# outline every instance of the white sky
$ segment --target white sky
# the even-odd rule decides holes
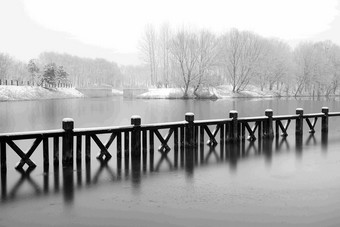
[[[339,0],[204,0],[78,0],[0,0],[0,26],[4,28],[0,37],[0,52],[6,51],[22,59],[29,55],[32,49],[35,55],[45,50],[60,51],[82,56],[96,57],[96,50],[99,57],[110,58],[110,53],[129,53],[138,51],[138,43],[146,23],[153,23],[156,27],[167,21],[173,28],[181,26],[191,26],[197,28],[207,28],[219,34],[233,27],[243,30],[250,30],[266,37],[276,37],[288,41],[306,39],[312,39],[325,32],[332,30],[337,31],[335,20],[340,18],[339,13]],[[22,41],[26,42],[29,47],[21,48],[21,57],[18,43]],[[327,37],[340,45],[340,36]]]

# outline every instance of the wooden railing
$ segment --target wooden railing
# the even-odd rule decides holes
[[[308,114],[304,114],[302,108],[297,108],[294,115],[273,116],[273,112],[270,108],[265,111],[265,116],[255,117],[246,117],[238,118],[238,112],[233,110],[229,114],[229,118],[212,120],[195,120],[193,112],[185,114],[185,121],[153,124],[141,124],[141,118],[138,116],[131,116],[131,125],[114,127],[86,128],[81,128],[75,129],[73,119],[69,118],[63,119],[61,130],[54,130],[0,134],[0,162],[2,171],[7,169],[7,149],[8,145],[21,159],[15,168],[22,170],[24,165],[28,164],[28,170],[34,169],[36,165],[30,158],[40,144],[42,143],[44,170],[49,168],[49,142],[53,141],[53,162],[55,166],[59,165],[59,141],[62,140],[62,164],[65,166],[72,166],[75,152],[75,159],[77,163],[81,162],[84,154],[87,163],[91,158],[91,143],[94,142],[98,147],[100,152],[97,158],[106,163],[112,156],[114,152],[110,147],[116,139],[116,155],[118,159],[122,158],[122,154],[124,151],[124,159],[129,160],[131,154],[131,160],[140,160],[141,154],[145,155],[149,152],[154,152],[155,137],[159,140],[160,144],[159,151],[165,153],[169,152],[172,149],[169,144],[170,139],[173,138],[173,144],[175,151],[179,147],[193,147],[206,143],[210,146],[216,146],[218,143],[217,135],[219,134],[220,140],[230,143],[247,139],[251,141],[258,139],[269,139],[280,135],[284,137],[288,136],[287,130],[292,120],[295,121],[295,137],[302,136],[305,121],[309,128],[309,133],[315,133],[315,127],[319,118],[321,118],[321,130],[324,134],[328,132],[328,117],[340,116],[340,112],[329,112],[328,107],[323,107],[321,113]],[[25,152],[14,142],[17,140],[27,140],[30,139],[35,139],[30,148]],[[108,140],[104,143],[97,136],[101,134],[109,134]],[[159,130],[168,130],[166,135],[163,137]],[[85,150],[81,147],[85,138]],[[205,136],[209,137],[206,142]],[[73,145],[75,140],[76,146]],[[214,130],[210,129],[214,126]]]

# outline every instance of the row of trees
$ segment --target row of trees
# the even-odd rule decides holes
[[[3,53],[0,52],[0,79],[4,79],[9,78],[16,80],[29,78],[29,73],[27,69],[27,64],[24,63],[20,61],[17,61],[7,54]]]
[[[223,85],[230,85],[233,92],[237,93],[246,89],[248,85],[254,85],[262,89],[276,90],[279,94],[300,95],[326,95],[335,94],[339,89],[340,63],[340,47],[330,41],[301,43],[293,49],[285,42],[275,39],[264,38],[252,32],[233,29],[221,35],[217,35],[207,30],[196,31],[188,29],[173,30],[166,24],[157,30],[149,24],[145,29],[143,37],[140,41],[140,53],[145,64],[141,66],[121,66],[103,59],[92,59],[51,52],[43,52],[37,59],[33,59],[26,63],[15,60],[6,54],[0,53],[0,79],[29,80],[39,83],[44,83],[70,82],[76,86],[88,85],[92,86],[105,84],[115,87],[139,86],[176,87],[182,87],[185,96],[192,92],[198,97],[201,89]]]
[[[123,83],[121,70],[116,63],[108,61],[104,59],[95,59],[83,58],[66,54],[62,54],[51,52],[44,52],[36,59],[32,59],[26,64],[20,61],[15,60],[7,54],[0,53],[0,79],[26,80],[33,82],[38,85],[46,84],[71,83],[75,86],[83,86],[110,85],[116,87],[121,87]]]
[[[266,88],[270,90],[276,89],[280,93],[284,92],[297,95],[305,94],[312,95],[328,95],[336,92],[338,87],[340,71],[340,47],[329,41],[310,43],[300,43],[294,50],[285,42],[275,39],[267,39],[252,32],[233,29],[226,33],[218,36],[206,30],[196,31],[185,29],[180,29],[175,32],[171,31],[168,25],[163,25],[157,32],[152,26],[148,25],[140,42],[140,52],[145,64],[149,67],[150,82],[155,86],[181,86],[186,97],[191,89],[196,95],[198,90],[204,87],[215,86],[225,84],[231,84],[233,93],[243,91],[250,84],[257,86],[262,90]]]
[[[69,80],[76,86],[82,86],[86,85],[93,86],[107,84],[116,87],[120,87],[122,83],[122,76],[121,71],[117,64],[113,62],[110,62],[104,59],[96,59],[84,58],[67,54],[61,54],[53,52],[45,52],[40,54],[38,60],[43,64],[47,64],[53,62],[58,65],[62,65],[69,74]]]

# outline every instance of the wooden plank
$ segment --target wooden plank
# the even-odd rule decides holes
[[[129,156],[129,151],[130,147],[128,146],[130,146],[129,141],[129,132],[127,131],[125,132],[124,133],[124,149],[125,157]]]
[[[196,120],[195,119],[194,124],[198,126],[202,126],[202,125],[204,126],[211,125],[224,124],[231,121],[231,119],[227,118],[229,119],[220,119],[204,120]]]
[[[43,141],[43,160],[44,166],[50,165],[49,164],[49,143],[48,138],[44,138]]]
[[[198,146],[198,137],[199,129],[198,131],[199,126],[195,125],[194,128],[194,145],[197,146]]]
[[[102,127],[84,128],[80,128],[74,129],[74,135],[88,135],[97,134],[95,135],[101,134],[105,134],[121,132],[132,131],[133,127],[134,126],[111,126],[109,127]]]
[[[111,134],[108,140],[105,144],[105,148],[108,149],[111,145],[115,138],[116,138],[117,134],[115,132]]]
[[[147,130],[143,130],[142,133],[142,146],[143,158],[144,156],[147,152]]]
[[[31,139],[35,139],[39,137],[41,138],[44,137],[48,137],[61,136],[64,134],[64,130],[60,130],[60,129],[58,130],[54,130],[36,131],[23,132],[5,133],[1,133],[0,136],[0,140],[16,140]]]
[[[220,131],[219,129],[220,133],[220,142],[221,144],[224,140],[224,126],[225,125],[221,124],[219,126]]]
[[[213,133],[212,134],[208,126],[204,126],[204,128],[209,137],[209,139],[207,143],[209,145],[214,146],[218,144],[215,138],[215,136],[219,129],[218,130],[218,125],[217,125]]]
[[[86,135],[85,138],[85,157],[86,161],[90,161],[91,157],[91,139],[90,135]]]
[[[184,138],[185,140],[184,135],[184,126],[181,126],[180,129],[180,147],[184,147]]]
[[[261,140],[263,135],[262,126],[263,122],[262,121],[258,121],[256,122],[258,133],[258,139]],[[256,130],[256,127],[255,128]]]
[[[300,116],[296,115],[276,115],[278,116],[273,116],[273,120],[290,120],[288,119],[292,120],[296,119]]]
[[[175,127],[174,130],[174,143],[175,151],[178,147],[178,135],[179,131],[178,133],[178,127]]]
[[[55,165],[59,164],[59,137],[53,137],[53,156],[54,164],[57,164]]]
[[[200,143],[201,145],[205,143],[204,138],[204,133],[205,129],[203,128],[206,126],[201,125],[200,127],[199,125],[200,131]]]
[[[91,135],[92,138],[97,145],[100,149],[100,153],[98,157],[98,158],[102,158],[104,154],[106,156],[105,159],[106,160],[110,159],[112,157],[110,153],[108,151],[106,147],[105,147],[97,136],[98,135],[93,134],[95,135]]]
[[[76,158],[77,162],[81,162],[82,154],[82,136],[80,135],[79,134],[76,138]]]
[[[153,153],[154,151],[154,134],[153,130],[149,130],[149,140],[150,152]]]
[[[255,122],[260,121],[264,121],[268,118],[265,116],[260,116],[258,117],[245,117],[237,118],[238,122]],[[231,119],[230,121],[232,121]]]
[[[1,151],[0,155],[0,159],[1,169],[6,169],[7,167],[7,156],[6,147],[6,143],[5,141],[1,141],[0,144],[0,150],[1,148],[0,153]]]
[[[243,142],[245,140],[246,128],[245,123],[240,122],[241,126],[241,138]]]
[[[122,139],[121,132],[118,132],[117,135],[117,140],[116,138],[117,144],[117,158],[121,158],[122,156]]]

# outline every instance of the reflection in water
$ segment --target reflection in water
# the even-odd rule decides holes
[[[32,187],[33,188],[36,195],[40,195],[41,191],[41,189],[34,179],[31,178],[30,175],[34,168],[28,168],[26,171],[22,169],[18,169],[17,171],[19,172],[21,176],[14,186],[10,191],[9,198],[11,199],[15,198],[18,191],[25,182],[28,182]],[[6,200],[8,198],[6,197],[2,199]],[[3,193],[7,195],[7,192]],[[5,187],[4,190],[7,190]],[[44,180],[46,180],[45,177]]]
[[[327,152],[328,148],[328,133],[323,133],[321,134],[321,138],[322,148],[323,152]]]
[[[70,167],[63,167],[63,190],[64,200],[66,204],[72,204],[74,199],[74,178],[73,174],[74,174],[73,168],[69,166]]]
[[[208,146],[201,143],[197,146],[193,147],[175,146],[173,151],[157,151],[149,150],[149,153],[144,153],[141,159],[130,160],[128,155],[126,158],[117,158],[117,165],[113,165],[111,161],[98,160],[98,167],[92,172],[90,160],[85,162],[85,169],[82,169],[81,163],[77,163],[75,172],[72,167],[61,168],[62,176],[62,192],[65,204],[72,205],[76,196],[76,190],[83,188],[83,174],[85,171],[85,176],[86,186],[94,185],[98,185],[100,176],[105,172],[109,178],[104,182],[116,183],[122,180],[122,172],[125,172],[125,179],[130,179],[134,190],[139,191],[143,177],[150,173],[164,171],[184,170],[188,180],[193,178],[195,168],[202,168],[206,166],[213,165],[228,164],[231,172],[237,172],[237,165],[239,161],[253,157],[264,157],[267,164],[271,164],[273,156],[283,151],[290,151],[290,146],[286,137],[277,137],[272,139],[260,139],[256,141],[244,141],[224,142],[218,146]],[[3,204],[20,199],[20,197],[17,192],[25,184],[30,185],[34,192],[33,197],[44,195],[50,193],[50,174],[53,174],[54,193],[60,193],[60,166],[54,166],[53,173],[49,173],[48,168],[44,170],[42,186],[40,185],[36,178],[31,177],[31,173],[35,170],[29,168],[26,171],[22,169],[17,171],[20,177],[13,187],[8,188],[7,177],[7,170],[1,170],[1,198]],[[301,158],[304,145],[317,145],[317,138],[312,134],[303,142],[303,136],[295,136],[295,149],[297,158]],[[326,132],[321,135],[321,146],[323,151],[327,152],[328,142],[328,136]],[[124,159],[125,166],[124,170],[122,170],[122,159]],[[129,168],[131,160],[131,169]],[[76,182],[73,178],[76,177]]]
[[[98,159],[98,160],[100,164],[100,165],[93,178],[92,182],[93,184],[97,184],[98,180],[104,169],[109,173],[110,179],[110,180],[114,181],[116,177],[113,171],[109,165],[108,166],[108,161],[107,159],[103,160],[102,159]]]
[[[276,152],[280,152],[283,147],[285,148],[285,150],[289,151],[290,149],[289,142],[288,144],[287,137],[281,137],[281,140],[280,137],[276,137],[275,140],[275,148]]]
[[[298,135],[298,133],[295,137],[295,149],[297,158],[301,159],[302,158],[303,142],[303,135]]]

